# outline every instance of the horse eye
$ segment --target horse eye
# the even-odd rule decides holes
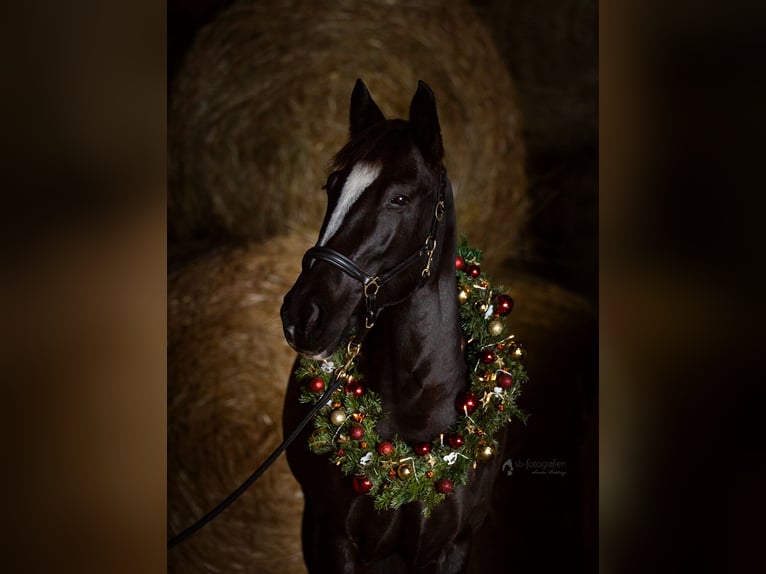
[[[331,173],[328,177],[327,182],[321,188],[328,191],[332,191],[336,186],[340,177],[340,172],[335,172]]]
[[[399,206],[404,206],[408,204],[410,200],[407,196],[400,194],[399,194],[395,196],[390,200],[390,203]]]

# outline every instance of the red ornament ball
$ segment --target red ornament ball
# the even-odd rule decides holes
[[[309,384],[309,389],[314,392],[321,392],[325,389],[325,384],[324,380],[320,377],[312,378]]]
[[[468,265],[465,272],[471,277],[473,278],[477,278],[481,275],[481,270],[479,265]]]
[[[513,378],[511,374],[505,372],[501,372],[496,375],[496,381],[497,385],[505,389],[510,388],[513,384]]]
[[[352,482],[354,490],[359,494],[366,494],[371,490],[372,486],[372,482],[367,476],[363,475],[354,475]]]
[[[449,436],[448,441],[452,448],[458,448],[464,444],[464,438],[462,434],[456,433]]]
[[[455,405],[457,410],[462,413],[466,412],[471,415],[477,408],[479,400],[475,393],[470,391],[468,391],[458,395]]]
[[[346,393],[351,393],[357,396],[361,396],[364,392],[364,387],[356,380],[352,379],[346,383],[345,388]]]
[[[377,452],[382,456],[390,456],[394,451],[394,445],[389,441],[381,441],[377,446]]]
[[[355,424],[350,427],[349,431],[349,435],[351,439],[355,440],[359,440],[363,438],[364,434],[364,427]]]
[[[494,351],[491,349],[483,349],[479,354],[479,359],[481,363],[488,364],[494,362],[496,358]]]
[[[498,315],[503,316],[508,315],[512,310],[514,305],[514,301],[509,295],[505,294],[499,294],[495,299],[495,311]]]
[[[430,453],[431,448],[429,443],[425,442],[415,444],[413,448],[416,454],[420,456],[424,456]]]
[[[439,493],[446,494],[451,494],[454,490],[454,486],[451,480],[443,478],[436,482],[436,488]]]
[[[463,269],[465,265],[465,261],[463,257],[462,256],[458,256],[457,255],[455,264],[456,270],[461,270]]]

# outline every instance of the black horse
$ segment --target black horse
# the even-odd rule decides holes
[[[390,416],[377,426],[382,437],[397,436],[408,442],[431,441],[456,421],[455,397],[469,384],[457,299],[455,210],[452,190],[443,165],[443,146],[434,96],[430,88],[421,81],[411,103],[409,120],[386,120],[360,79],[351,94],[350,142],[335,156],[335,170],[327,179],[328,207],[317,245],[306,253],[303,271],[284,300],[281,312],[286,340],[297,352],[319,359],[328,357],[343,341],[350,329],[365,334],[360,357],[366,386],[379,393]],[[419,502],[408,503],[395,510],[376,511],[371,497],[356,493],[338,468],[306,448],[310,428],[287,451],[290,468],[300,483],[305,496],[302,537],[305,562],[312,573],[418,572],[448,574],[466,571],[473,533],[484,521],[495,476],[499,475],[500,456],[478,467],[474,480],[466,487],[458,488],[426,518]],[[288,387],[283,420],[285,434],[294,429],[308,408],[298,402],[300,390],[294,371]],[[505,439],[503,432],[497,437],[501,450]],[[374,282],[362,270],[378,274]]]

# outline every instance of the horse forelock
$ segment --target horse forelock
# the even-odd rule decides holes
[[[361,161],[370,161],[387,159],[395,148],[401,149],[408,142],[404,139],[407,135],[408,122],[401,120],[388,120],[375,124],[356,137],[351,139],[345,146],[338,151],[333,160],[333,169],[340,170],[347,169]]]

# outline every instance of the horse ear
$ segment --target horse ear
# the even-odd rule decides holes
[[[352,92],[350,110],[350,134],[352,139],[360,133],[372,125],[386,119],[377,105],[373,100],[365,84],[361,79],[357,79],[356,83]]]
[[[410,121],[413,127],[415,141],[427,159],[433,162],[440,162],[443,157],[443,147],[434,94],[428,85],[420,79],[417,90],[411,102],[410,109]]]

